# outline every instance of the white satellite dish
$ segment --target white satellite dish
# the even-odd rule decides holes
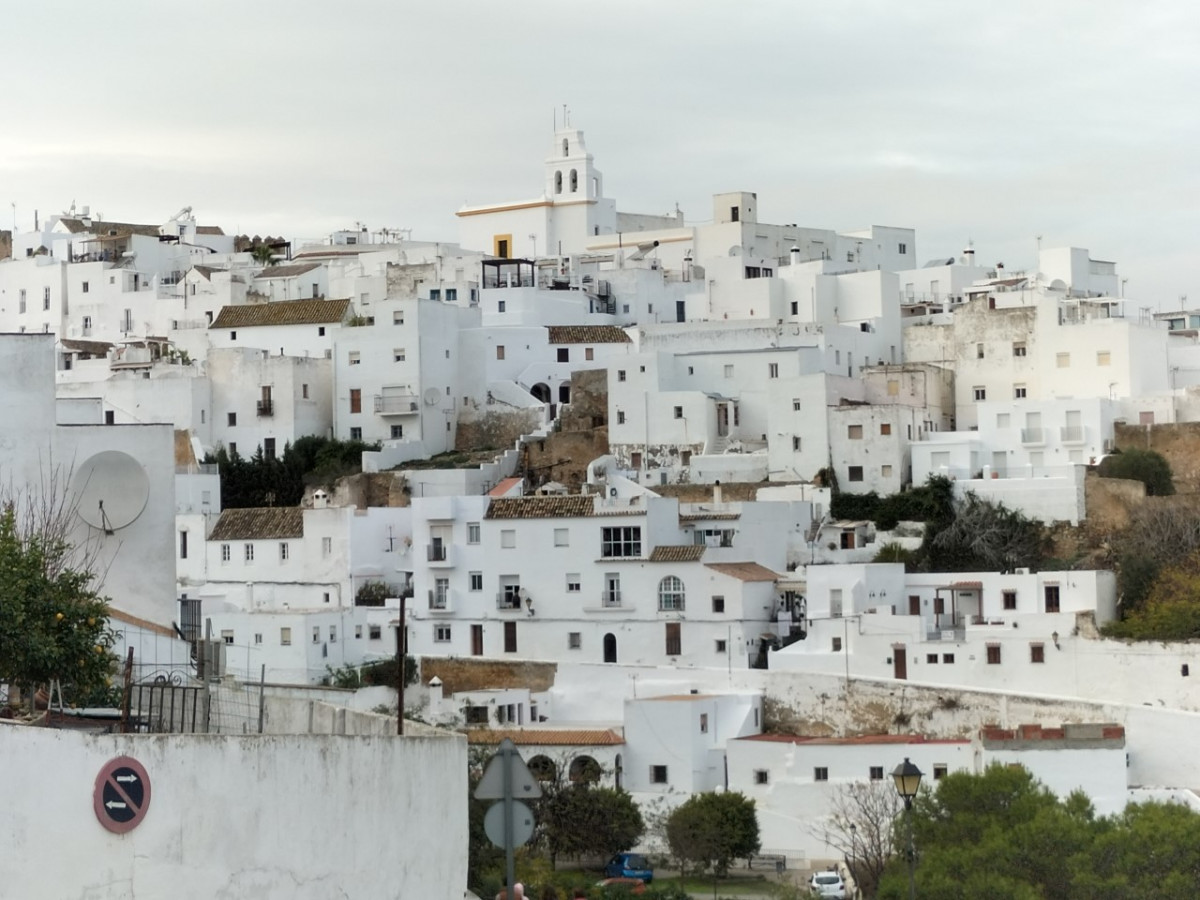
[[[129,454],[120,451],[110,450],[96,454],[85,461],[76,472],[73,483],[79,517],[89,525],[109,533],[129,525],[139,517],[145,508],[149,494],[149,479],[143,466]]]
[[[440,390],[436,387],[430,387],[424,392],[423,396],[425,405],[430,406],[436,405],[441,396]]]

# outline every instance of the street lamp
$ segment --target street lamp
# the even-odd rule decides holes
[[[915,900],[915,853],[912,829],[912,802],[918,792],[923,773],[906,757],[903,763],[896,767],[892,775],[897,792],[904,801],[908,843],[908,848],[910,900]]]

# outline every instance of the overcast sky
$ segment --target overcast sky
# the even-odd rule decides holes
[[[115,220],[161,222],[186,205],[227,231],[318,238],[341,226],[412,228],[414,239],[455,240],[458,207],[539,195],[555,110],[566,102],[621,210],[665,213],[678,203],[691,223],[711,218],[711,194],[734,189],[758,192],[760,220],[845,230],[873,224],[915,227],[920,261],[958,253],[970,238],[982,262],[1032,268],[1037,246],[1087,246],[1095,258],[1116,260],[1129,296],[1150,307],[1177,308],[1181,294],[1200,304],[1200,4],[1190,1],[1051,0],[994,2],[742,0],[430,2],[156,2],[6,4],[0,24],[0,62],[8,76],[0,101],[0,227],[32,227],[33,210],[60,212],[74,201]]]

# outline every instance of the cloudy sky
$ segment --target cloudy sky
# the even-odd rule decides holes
[[[33,217],[86,203],[113,219],[158,222],[191,204],[202,222],[241,232],[313,238],[352,224],[413,229],[414,238],[454,240],[459,206],[532,197],[540,192],[555,108],[568,104],[620,209],[647,213],[682,208],[689,222],[709,220],[713,192],[756,190],[762,220],[843,229],[879,224],[916,227],[921,261],[955,254],[973,239],[980,261],[1032,268],[1037,244],[1086,246],[1096,258],[1116,260],[1130,297],[1152,307],[1200,306],[1200,5],[1191,0],[1006,0],[1002,2],[735,0],[582,3],[568,0],[381,2],[171,3],[116,0],[109,3],[6,3],[0,30],[0,62],[9,76],[0,96],[0,225],[30,227]]]

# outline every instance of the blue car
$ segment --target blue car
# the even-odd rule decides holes
[[[605,867],[604,872],[606,878],[628,878],[639,879],[647,883],[653,882],[653,871],[648,861],[643,855],[629,852],[615,854]]]

